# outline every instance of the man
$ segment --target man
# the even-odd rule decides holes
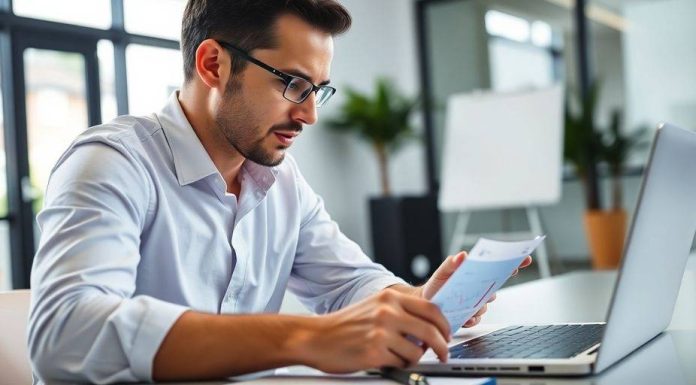
[[[32,305],[29,330],[29,346],[34,372],[43,380],[111,382],[219,378],[300,363],[334,373],[386,366],[403,367],[417,362],[428,346],[444,361],[447,357],[448,325],[438,308],[428,301],[466,256],[462,253],[448,258],[424,287],[411,287],[372,261],[341,233],[286,151],[305,126],[317,122],[317,109],[335,92],[328,84],[334,37],[350,28],[350,15],[334,0],[190,0],[184,13],[182,39],[186,80],[180,92],[174,93],[162,111],[147,117],[126,116],[86,131],[72,144],[54,168],[46,194],[44,210],[36,218],[43,232],[32,272]],[[322,316],[312,317],[277,315],[286,287]],[[478,324],[485,307],[465,325]],[[423,341],[420,346],[405,336]]]

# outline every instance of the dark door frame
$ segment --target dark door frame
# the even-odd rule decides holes
[[[10,233],[10,243],[12,267],[12,279],[14,288],[29,288],[31,268],[35,251],[33,199],[30,193],[30,168],[28,152],[26,90],[24,52],[26,48],[32,48],[81,54],[84,58],[85,66],[85,88],[88,114],[88,125],[95,125],[101,123],[101,114],[99,68],[97,53],[98,40],[66,32],[55,32],[49,33],[21,28],[17,28],[10,31],[3,45],[4,51],[9,51],[11,55],[11,68],[3,69],[3,85],[8,79],[10,91],[5,111],[11,110],[11,122],[6,123],[6,132],[8,176],[8,202]]]

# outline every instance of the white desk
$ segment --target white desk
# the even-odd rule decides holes
[[[547,378],[497,377],[499,385],[557,385],[594,384],[599,385],[620,384],[643,385],[667,384],[671,385],[696,384],[696,267],[692,262],[684,277],[672,322],[667,331],[657,338],[598,376],[579,378]],[[616,277],[616,272],[576,272],[543,280],[535,281],[510,287],[499,291],[498,298],[493,304],[484,319],[485,324],[478,327],[460,332],[457,336],[467,336],[484,333],[496,324],[505,323],[533,324],[567,322],[604,322]],[[343,378],[314,377],[293,375],[262,378],[243,383],[263,385],[284,384],[394,384],[389,381],[361,377]],[[291,369],[296,374],[302,373],[302,369]]]

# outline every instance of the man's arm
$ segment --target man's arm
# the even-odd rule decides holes
[[[320,196],[315,193],[302,176],[292,156],[287,156],[283,164],[295,180],[301,220],[297,246],[291,274],[288,283],[288,288],[306,306],[319,314],[336,311],[370,296],[389,286],[397,284],[406,284],[403,280],[395,276],[381,265],[374,262],[364,253],[358,245],[341,232],[338,225],[329,215]]]
[[[31,285],[32,302],[28,327],[28,344],[33,370],[44,381],[86,382],[101,383],[151,381],[152,360],[161,342],[170,328],[187,308],[151,297],[135,294],[141,230],[146,221],[150,193],[147,176],[127,150],[115,141],[108,144],[92,142],[79,144],[62,157],[52,174],[46,194],[44,208],[36,218],[42,234],[32,270]]]
[[[317,320],[309,317],[282,315],[223,315],[207,314],[188,311],[183,314],[172,327],[160,346],[153,363],[153,377],[154,381],[178,380],[213,379],[260,371],[284,366],[304,364],[307,359],[307,346],[312,332],[317,329]]]
[[[403,367],[417,363],[427,347],[432,347],[443,362],[447,359],[448,324],[435,305],[426,300],[392,290],[387,290],[332,314],[316,317],[281,315],[217,315],[187,312],[182,315],[169,331],[154,359],[153,378],[158,381],[220,378],[297,364],[310,366],[327,372],[342,373],[386,366]],[[407,334],[424,342],[423,348],[406,339]]]
[[[394,284],[396,285],[389,286],[388,289],[391,289],[407,295],[410,295],[418,297],[422,297],[423,287],[421,286],[414,286],[402,284]]]

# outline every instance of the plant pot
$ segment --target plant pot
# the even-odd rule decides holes
[[[370,198],[370,211],[374,259],[396,275],[415,285],[425,282],[442,261],[440,230],[440,220],[436,196],[408,196],[393,197]]]
[[[593,210],[587,211],[584,216],[585,222],[585,228],[588,240],[589,248],[591,255],[592,265],[595,270],[610,269],[617,269],[622,255],[624,242],[626,233],[627,217],[626,211],[622,209],[613,211]]]

